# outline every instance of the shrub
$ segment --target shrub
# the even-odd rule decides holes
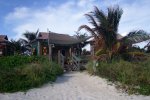
[[[55,81],[55,80],[57,76],[62,74],[63,72],[62,68],[57,64],[53,62],[49,62],[47,58],[43,57],[38,57],[16,56],[9,56],[11,57],[7,57],[1,60],[5,61],[4,62],[0,68],[1,68],[0,73],[0,92],[10,92],[21,91],[26,90],[31,88],[40,86],[45,83],[51,81]],[[0,60],[0,64],[2,63]],[[16,64],[15,62],[16,60]]]
[[[150,64],[150,59],[147,60],[143,62],[139,62],[133,63],[135,62],[129,62],[122,60],[112,60],[112,62],[111,63],[105,62],[98,62],[97,67],[96,65],[96,70],[95,74],[108,79],[109,80],[114,82],[118,82],[122,83],[121,87],[127,86],[128,92],[132,93],[137,92],[141,94],[148,95],[150,95]],[[93,65],[89,65],[87,69],[90,73],[95,71],[91,71],[93,70]]]
[[[4,69],[5,68],[12,68],[20,66],[21,67],[20,65],[23,65],[28,63],[42,61],[42,59],[46,59],[44,57],[34,56],[24,56],[14,55],[16,56],[12,56],[0,57],[0,67]]]
[[[129,53],[122,54],[122,57],[125,59],[123,60],[131,61],[135,61],[133,62],[138,61],[136,62],[140,61],[143,61],[147,59],[147,56],[142,52],[127,52]]]
[[[89,61],[86,66],[86,68],[90,74],[95,74],[93,67],[94,64],[93,61]]]

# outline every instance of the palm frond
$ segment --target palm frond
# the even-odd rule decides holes
[[[39,28],[38,28],[35,34],[36,36],[36,38],[39,32]]]
[[[23,34],[24,36],[29,42],[35,39],[36,39],[36,34],[33,32],[27,32],[29,31],[26,32]]]
[[[94,16],[99,24],[99,26],[103,26],[105,29],[108,25],[107,16],[105,14],[102,10],[99,10],[95,5],[94,10],[92,13],[93,15]]]
[[[89,32],[95,37],[98,38],[97,34],[94,32],[95,31],[88,26],[86,25],[81,25],[78,29],[79,32],[81,29],[84,29]]]
[[[120,8],[119,8],[118,4],[117,6],[112,8],[113,7],[109,7],[108,10],[108,15],[107,19],[109,23],[109,28],[116,32],[117,33],[120,20],[123,13],[123,10]]]
[[[93,16],[89,14],[85,14],[90,23],[96,28],[94,29],[98,29],[99,27]]]
[[[138,31],[133,31],[128,34],[128,35],[123,38],[122,39],[123,42],[129,44],[133,44],[142,42],[150,39],[150,35],[146,34],[148,33],[143,30],[136,30]]]
[[[20,41],[21,45],[25,45],[30,43],[25,39],[20,38],[18,41],[19,43]]]

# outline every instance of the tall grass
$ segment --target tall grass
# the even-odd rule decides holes
[[[0,58],[0,92],[11,92],[22,91],[27,90],[31,88],[40,86],[47,82],[51,81],[55,81],[55,80],[57,76],[62,74],[63,72],[62,68],[57,64],[53,62],[49,62],[47,58],[43,57],[38,57],[16,56],[12,56],[8,57]]]
[[[120,82],[122,87],[127,89],[129,93],[132,93],[137,92],[141,94],[148,95],[150,95],[150,59],[147,60],[143,62],[139,62],[133,63],[135,62],[129,62],[122,60],[114,60],[110,63],[106,62],[98,62],[97,66],[96,67],[96,72],[93,71],[93,66],[91,61],[87,67],[87,69],[90,73],[94,74],[93,73],[102,77],[109,79],[111,81]]]

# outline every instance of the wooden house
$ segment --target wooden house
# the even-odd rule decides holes
[[[7,35],[0,35],[0,56],[5,56],[10,55],[11,52],[10,51],[11,47],[10,49],[10,43],[8,39]]]
[[[71,59],[72,59],[73,56],[77,56],[76,57],[81,55],[83,45],[88,38],[89,40],[89,37],[83,39],[79,39],[73,36],[70,36],[66,34],[62,34],[51,32],[48,33],[44,32],[39,32],[38,36],[34,41],[33,40],[31,44],[32,46],[32,51],[33,55],[42,55],[49,56],[50,59],[59,63],[61,63],[62,60],[64,60],[63,62],[65,63],[66,60]],[[63,58],[65,59],[62,59]]]

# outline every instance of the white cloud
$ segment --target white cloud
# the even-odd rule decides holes
[[[28,17],[29,9],[27,7],[23,7],[19,8],[18,7],[14,9],[14,12],[8,14],[5,19],[6,19],[6,21],[18,19],[22,19]]]
[[[121,21],[119,29],[120,33],[129,32],[133,30],[142,29],[143,29],[148,32],[150,32],[150,24],[147,22],[150,22],[150,14],[149,10],[150,8],[149,4],[150,6],[150,1],[148,0],[142,0],[142,2],[134,2],[131,4],[121,4],[121,8],[122,7],[124,11]]]
[[[119,29],[119,33],[122,33],[122,35],[125,35],[130,31],[137,29],[143,29],[149,32],[150,32],[150,24],[147,22],[150,22],[150,11],[149,13],[150,5],[150,1],[148,0],[143,0],[139,2],[128,3],[123,0],[112,0],[114,1],[106,0],[72,0],[57,6],[53,6],[50,4],[42,8],[37,8],[19,7],[15,8],[13,12],[9,13],[5,18],[5,21],[7,25],[12,25],[13,29],[12,28],[13,33],[16,33],[13,38],[17,38],[17,39],[21,37],[23,32],[27,31],[25,30],[32,31],[36,31],[39,27],[40,31],[47,31],[47,27],[51,31],[73,35],[80,25],[89,23],[88,22],[84,15],[84,14],[92,10],[94,5],[97,5],[100,9],[105,10],[109,6],[111,6],[115,4],[119,4],[123,9],[124,11],[120,24]]]
[[[119,34],[120,32],[123,36],[125,35],[129,32],[134,30],[143,29],[148,32],[150,32],[150,23],[149,25],[150,19],[150,10],[149,12],[150,6],[149,7],[150,3],[150,0],[112,0],[114,1],[106,0],[101,0],[101,5],[100,3],[98,7],[101,7],[101,9],[106,11],[107,10],[106,8],[110,6],[117,5],[119,5],[123,10],[124,11],[120,22],[119,29]]]
[[[47,5],[46,7],[34,9],[29,8],[25,7],[15,8],[13,12],[10,13],[6,16],[5,21],[9,26],[9,24],[13,25],[13,27],[12,31],[15,33],[16,33],[13,38],[17,38],[17,39],[21,37],[23,32],[27,31],[25,30],[32,31],[36,31],[39,27],[40,31],[47,31],[47,28],[49,28],[49,30],[55,32],[68,34],[72,35],[76,33],[73,32],[76,31],[81,24],[88,23],[86,22],[85,21],[85,16],[83,16],[87,11],[91,10],[90,7],[88,8],[81,5],[79,7],[78,2],[80,2],[83,0],[76,2],[70,1],[69,1],[63,4],[58,7],[50,6],[52,5]],[[91,8],[93,3],[94,6],[94,2],[91,0],[84,0],[83,1],[87,3],[87,1],[91,4]]]

